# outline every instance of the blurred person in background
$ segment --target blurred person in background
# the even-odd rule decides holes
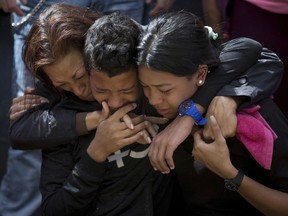
[[[0,97],[0,144],[0,182],[6,170],[7,152],[8,148],[10,144],[8,136],[9,120],[8,116],[11,100],[11,78],[12,56],[13,44],[12,37],[10,21],[10,13],[7,13],[0,9],[0,28],[1,32],[0,39],[1,55],[0,59],[1,71],[0,88],[2,93]]]
[[[276,53],[283,62],[284,64],[284,72],[281,84],[274,95],[274,100],[287,118],[288,116],[288,105],[287,101],[288,97],[288,43],[287,39],[288,37],[288,30],[287,26],[288,20],[288,0],[230,0],[203,0],[203,10],[206,24],[212,26],[222,35],[222,39],[227,40],[239,37],[248,37],[257,40],[264,46]]]

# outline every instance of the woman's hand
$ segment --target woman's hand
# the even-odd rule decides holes
[[[49,103],[49,101],[45,98],[38,95],[28,94],[26,94],[26,95],[14,98],[12,101],[12,104],[10,108],[10,116],[9,114],[10,121],[14,121],[24,114],[23,113],[30,109],[43,103]]]
[[[213,115],[216,119],[218,123],[222,133],[225,138],[230,137],[234,137],[236,133],[237,123],[237,118],[236,114],[237,104],[238,101],[231,97],[220,96],[216,96],[212,101],[209,106],[207,111],[206,118],[209,119],[209,117]],[[204,138],[207,140],[214,140],[214,137],[212,129],[211,121],[208,121],[204,127],[203,134]]]
[[[238,171],[232,164],[230,159],[229,150],[227,146],[226,141],[214,116],[210,116],[209,120],[213,137],[215,138],[213,142],[209,143],[205,142],[202,137],[201,130],[197,131],[194,135],[194,147],[192,153],[192,155],[196,161],[202,164],[219,176],[225,179],[230,179],[235,177]]]
[[[192,154],[195,160],[205,166],[220,177],[224,179],[232,179],[237,175],[238,171],[232,164],[230,158],[229,150],[227,146],[225,138],[224,138],[214,116],[210,117],[211,130],[216,140],[211,143],[207,143],[202,139],[200,131],[194,134],[194,148]],[[265,215],[287,215],[288,209],[287,202],[288,204],[288,194],[285,192],[270,188],[244,175],[243,180],[237,192],[252,205],[260,211]]]
[[[157,0],[153,3],[155,3],[151,9],[149,13],[149,17],[150,15],[151,17],[156,16],[162,14],[166,12],[171,8],[175,1],[176,0]],[[151,0],[146,0],[146,4],[150,4],[154,2]]]
[[[160,125],[164,124],[168,122],[168,119],[161,117],[145,116],[141,115],[139,116],[135,114],[131,113],[129,116],[131,120],[132,125],[136,125],[142,123],[140,122],[145,122],[146,127],[145,130],[141,131],[143,132],[143,137],[136,141],[141,144],[150,144],[152,139],[150,138],[154,138],[157,135],[159,127],[158,125]],[[126,124],[127,126],[127,123]]]
[[[4,12],[9,13],[14,12],[18,15],[20,16],[24,16],[23,10],[22,12],[16,0],[0,0],[0,8],[3,9]],[[27,0],[19,0],[24,4],[28,3],[27,2]]]
[[[177,116],[167,127],[153,138],[151,146],[148,154],[151,164],[155,170],[158,170],[164,174],[169,173],[170,169],[174,169],[175,165],[173,159],[173,154],[175,150],[190,134],[192,130],[194,123],[194,119],[189,116]]]
[[[95,130],[100,123],[104,120],[108,118],[109,114],[109,108],[106,102],[102,102],[102,110],[100,111],[96,111],[90,112],[87,114],[85,119],[86,125],[87,130],[90,131]]]

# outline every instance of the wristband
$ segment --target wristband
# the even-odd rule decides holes
[[[232,191],[237,191],[239,188],[242,182],[244,177],[244,172],[243,174],[242,170],[238,170],[238,172],[235,178],[231,179],[226,179],[224,180],[224,184],[226,188]]]
[[[205,119],[197,108],[195,104],[192,99],[189,99],[181,103],[178,109],[179,115],[181,116],[185,115],[190,116],[194,119],[196,125],[202,126],[206,124],[206,119]]]

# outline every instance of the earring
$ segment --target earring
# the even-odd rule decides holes
[[[199,80],[198,84],[201,85],[203,84],[203,80]]]

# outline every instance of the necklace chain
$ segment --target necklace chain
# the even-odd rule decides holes
[[[14,22],[12,23],[12,27],[16,28],[22,25],[28,21],[31,17],[33,17],[46,1],[47,0],[40,0],[37,4],[32,10],[32,11],[25,16],[18,22]]]

